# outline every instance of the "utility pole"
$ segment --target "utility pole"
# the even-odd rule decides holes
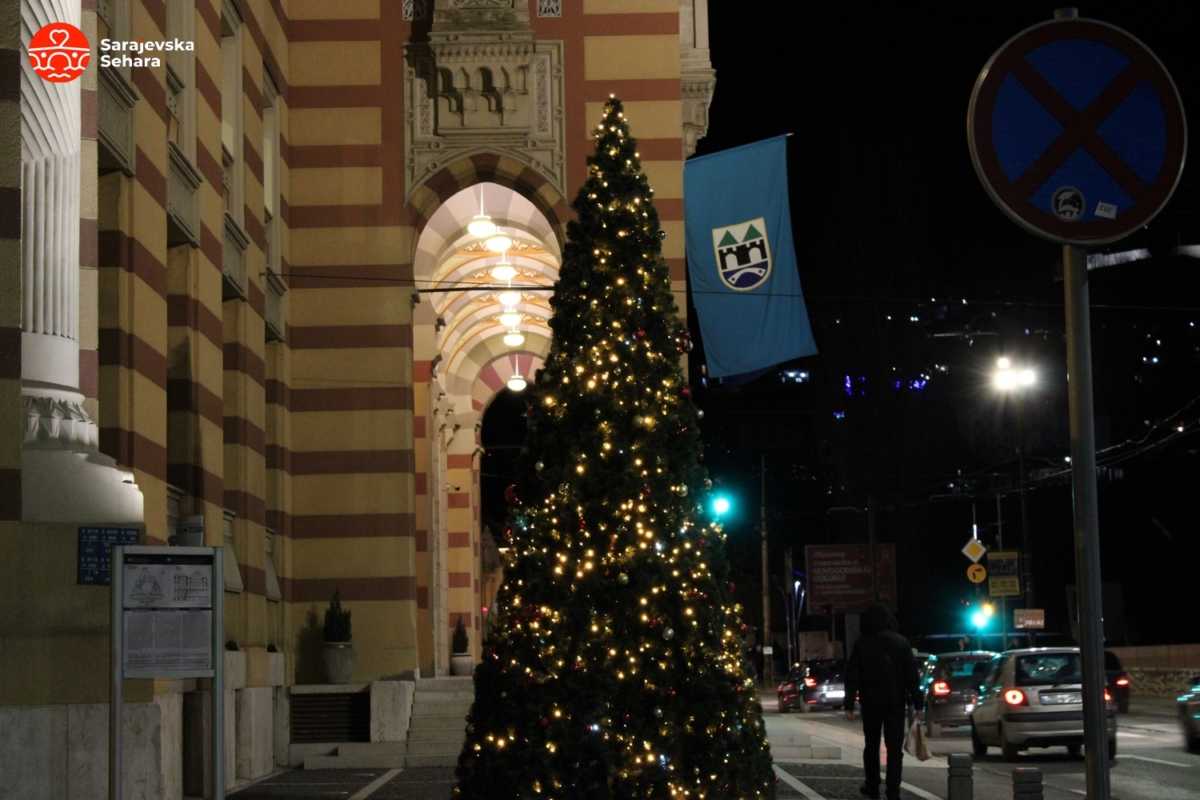
[[[1001,651],[1007,650],[1007,598],[1002,596],[999,600],[1000,604],[1000,633],[1001,637],[1000,646]],[[998,491],[996,495],[997,533],[997,550],[1003,550],[1002,500],[1002,494]]]
[[[791,546],[785,547],[784,558],[784,579],[783,583],[784,605],[786,613],[787,635],[787,668],[789,672],[795,662],[794,647],[795,632],[797,625],[793,585],[793,558]]]
[[[766,476],[766,455],[764,451],[760,455],[761,477],[761,506],[760,513],[762,593],[763,617],[763,639],[762,648],[764,681],[768,687],[774,683],[773,668],[773,651],[771,634],[769,584]]]
[[[1024,457],[1024,409],[1025,399],[1018,394],[1017,401],[1017,436],[1018,482],[1021,529],[1021,553],[1019,561],[1020,566],[1019,573],[1021,577],[1025,608],[1032,608],[1036,607],[1033,573],[1033,556],[1026,501]]]

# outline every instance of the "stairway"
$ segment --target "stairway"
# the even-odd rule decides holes
[[[465,737],[466,718],[474,698],[473,679],[469,676],[422,679],[417,679],[404,765],[409,768],[435,766],[449,767],[456,765]]]

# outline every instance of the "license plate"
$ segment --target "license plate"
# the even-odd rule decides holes
[[[1080,693],[1069,692],[1067,693],[1044,693],[1040,695],[1040,700],[1043,705],[1069,704],[1076,704],[1081,702],[1081,697]]]
[[[831,698],[844,698],[845,694],[844,690],[832,690],[825,693],[826,697]]]

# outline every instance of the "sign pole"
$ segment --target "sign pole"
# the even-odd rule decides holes
[[[773,651],[770,622],[769,578],[766,491],[766,456],[764,452],[760,454],[761,474],[761,555],[763,622],[763,641],[762,645],[763,661],[763,677],[767,686],[771,686],[773,682]]]
[[[210,743],[212,748],[212,800],[225,800],[224,735],[224,641],[224,603],[223,548],[217,547],[212,549],[213,556],[212,603],[212,646],[213,660],[212,705],[211,712],[212,726]]]
[[[109,756],[109,800],[122,800],[122,762],[123,658],[122,654],[123,640],[123,577],[124,545],[114,545],[111,549],[111,605],[110,638],[111,668]]]
[[[1063,251],[1068,367],[1068,393],[1071,445],[1077,602],[1082,660],[1087,796],[1093,800],[1108,800],[1110,794],[1106,715],[1104,695],[1105,677],[1103,655],[1102,605],[1092,375],[1091,364],[1088,276],[1084,249],[1064,244]]]

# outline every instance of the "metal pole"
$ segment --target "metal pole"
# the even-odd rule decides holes
[[[225,800],[224,737],[224,651],[223,634],[224,608],[223,547],[213,547],[212,622],[213,673],[212,690],[212,725],[211,738],[213,779],[213,800]]]
[[[1082,248],[1066,245],[1063,249],[1068,368],[1068,395],[1070,422],[1076,575],[1083,675],[1083,696],[1086,757],[1087,797],[1091,800],[1109,800],[1110,792],[1105,700],[1103,694],[1105,682],[1103,654],[1102,606],[1092,378],[1091,367],[1088,278],[1085,253]]]
[[[1021,552],[1019,561],[1025,607],[1034,608],[1036,603],[1034,591],[1032,547],[1026,501],[1024,455],[1024,398],[1018,395],[1017,404],[1017,416],[1018,438],[1017,446],[1019,499],[1021,530]]]
[[[767,648],[772,647],[770,620],[767,513],[766,496],[766,456],[764,451],[760,456],[761,472],[761,507],[760,511],[761,539],[761,557],[763,617],[763,674],[766,685],[770,686],[774,683],[773,668],[773,651],[768,653]]]
[[[869,494],[867,498],[867,529],[872,586],[872,602],[879,602],[878,572],[876,558],[876,543],[877,539],[876,528],[875,501],[874,496]]]
[[[1000,645],[1001,652],[1010,648],[1007,647],[1007,600],[1004,596],[999,599],[1000,607],[1000,634],[1001,636]],[[1001,493],[997,492],[996,499],[997,527],[997,549],[1003,550],[1002,496]]]
[[[111,661],[110,666],[111,672],[109,754],[109,800],[121,800],[123,795],[122,786],[122,765],[123,656],[123,575],[124,545],[112,545],[110,558],[111,572],[110,585],[111,597],[110,644]]]
[[[785,577],[782,589],[784,597],[784,603],[787,631],[787,668],[789,672],[794,664],[794,632],[796,625],[793,604],[791,600],[792,586],[792,552],[790,546],[785,549],[784,558],[784,567]]]

